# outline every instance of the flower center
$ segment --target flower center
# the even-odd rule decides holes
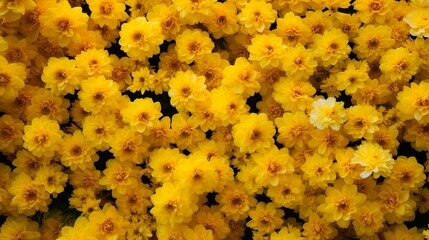
[[[243,201],[242,197],[237,195],[238,196],[235,196],[233,197],[231,202],[232,206],[236,208],[240,208],[242,206],[243,202]]]
[[[26,191],[25,196],[26,201],[27,201],[31,202],[36,200],[38,196],[38,194],[37,190],[34,189],[30,189]]]
[[[41,132],[40,134],[36,136],[36,139],[35,139],[38,145],[44,145],[48,142],[49,138],[49,135],[45,132]]]
[[[9,63],[14,63],[22,61],[24,57],[24,55],[21,50],[17,49],[11,49],[6,52],[6,59],[7,59]]]
[[[200,43],[196,42],[192,42],[188,45],[188,49],[191,53],[195,54],[198,53],[198,52],[200,48]]]
[[[7,86],[11,81],[10,77],[8,75],[4,74],[1,74],[0,72],[0,87],[5,86]]]
[[[259,130],[255,129],[251,132],[250,139],[253,141],[260,139],[262,134]]]
[[[368,226],[372,224],[373,222],[373,218],[371,214],[369,213],[365,213],[367,214],[362,215],[361,220],[364,224]]]
[[[178,207],[178,205],[177,201],[173,200],[170,200],[165,206],[166,210],[169,212],[177,211]]]
[[[124,152],[129,154],[134,152],[136,148],[136,144],[135,143],[131,141],[128,141],[124,144],[123,149]]]
[[[216,21],[218,25],[222,26],[226,24],[227,22],[227,17],[222,15],[220,17],[219,15]]]
[[[139,114],[137,120],[138,118],[138,121],[145,123],[149,120],[149,114],[145,112]]]
[[[116,172],[113,176],[113,177],[116,182],[121,182],[125,180],[126,176],[126,172],[123,170],[119,171],[121,172]]]
[[[83,152],[81,147],[79,146],[75,146],[73,147],[72,147],[70,152],[72,156],[80,156],[82,153]]]
[[[381,10],[382,6],[380,3],[376,2],[371,2],[373,3],[370,3],[369,7],[372,12],[377,12]]]
[[[54,112],[55,112],[55,106],[53,102],[49,101],[50,102],[46,102],[42,104],[41,113],[44,115],[48,115]]]
[[[100,13],[104,15],[108,15],[112,12],[113,8],[112,3],[110,2],[103,2],[100,6]]]
[[[104,221],[101,226],[101,231],[105,234],[110,234],[114,232],[115,230],[115,226],[113,222],[109,219],[105,221]]]
[[[10,140],[14,138],[15,134],[15,132],[13,128],[9,126],[5,126],[7,127],[0,129],[0,136],[4,139],[8,139]]]
[[[375,38],[373,38],[369,40],[367,45],[369,49],[374,50],[378,48],[380,44],[380,43],[379,39]]]
[[[61,19],[57,21],[56,25],[58,30],[62,32],[63,32],[67,31],[70,27],[70,23],[69,19]]]

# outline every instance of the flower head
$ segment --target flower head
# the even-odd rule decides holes
[[[353,164],[358,164],[365,167],[365,170],[359,175],[363,178],[366,178],[373,174],[374,178],[378,178],[380,176],[386,176],[384,177],[390,176],[392,170],[395,163],[392,156],[388,150],[384,150],[380,145],[370,142],[365,142],[358,146],[358,147],[354,154],[352,161]]]

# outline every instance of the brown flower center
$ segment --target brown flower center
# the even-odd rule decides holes
[[[61,19],[57,21],[56,25],[58,30],[62,32],[67,31],[69,29],[71,24],[70,25],[70,20],[68,19]]]
[[[0,73],[0,87],[5,86],[7,86],[11,81],[11,80],[10,76],[6,75],[7,74]]]
[[[104,221],[101,226],[101,231],[105,234],[110,234],[114,232],[115,230],[115,226],[113,222],[109,219],[105,221]]]
[[[101,2],[100,9],[100,13],[104,15],[108,15],[112,12],[113,8],[113,7],[111,2],[103,2],[102,4]]]

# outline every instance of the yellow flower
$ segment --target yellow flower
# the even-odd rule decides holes
[[[103,75],[106,77],[110,77],[112,73],[113,68],[111,64],[111,59],[109,58],[109,54],[107,50],[97,49],[90,49],[80,52],[75,58],[76,62],[76,66],[80,71],[82,76],[86,78],[91,76],[98,77],[98,75]]]
[[[273,32],[278,36],[282,37],[284,44],[288,46],[296,46],[298,43],[303,45],[307,43],[311,40],[311,35],[312,37],[311,31],[307,25],[305,25],[301,17],[297,16],[292,12],[289,12],[282,17],[283,18],[278,18],[276,24],[277,22],[277,28]]]
[[[156,122],[162,115],[161,110],[161,106],[159,102],[153,102],[152,99],[137,99],[134,101],[129,103],[128,106],[123,109],[122,113],[123,117],[123,121],[129,124],[132,128],[137,130],[138,133],[143,133],[148,136],[150,128],[153,126],[155,120]]]
[[[81,88],[78,94],[80,100],[80,104],[86,112],[91,112],[95,114],[105,111],[111,107],[120,96],[119,87],[116,83],[111,80],[106,80],[104,76],[100,75],[102,76],[92,77],[86,80],[81,83]]]
[[[392,227],[390,227],[389,231],[385,231],[382,236],[386,239],[397,240],[423,240],[424,238],[423,234],[421,232],[417,227],[409,228],[404,224],[400,224],[402,225],[395,225]]]
[[[336,174],[331,167],[333,160],[318,154],[315,154],[307,158],[305,163],[300,167],[303,172],[303,179],[308,180],[311,187],[315,188],[319,187],[324,189],[329,183],[333,183],[336,178]]]
[[[206,97],[205,96],[207,93],[206,86],[204,83],[204,76],[197,76],[193,71],[189,70],[185,72],[177,72],[176,76],[170,80],[169,84],[170,88],[168,92],[170,99],[170,104],[180,111],[186,110],[191,112],[195,111],[195,108],[198,103],[204,101]]]
[[[49,193],[45,191],[44,187],[33,180],[23,172],[15,177],[12,181],[10,186],[8,190],[13,196],[10,205],[16,207],[19,214],[23,214],[27,216],[35,215],[36,211],[47,212],[48,210],[48,206],[51,201]]]
[[[155,193],[150,197],[153,204],[153,208],[149,211],[155,218],[159,225],[168,225],[173,226],[177,224],[184,223],[188,223],[191,219],[192,215],[198,210],[195,200],[195,195],[188,192],[184,189],[178,188],[171,183],[164,183],[161,187],[157,188]]]
[[[56,151],[61,150],[59,145],[62,140],[62,132],[60,129],[59,125],[56,121],[50,120],[47,116],[43,116],[39,118],[34,118],[31,122],[31,124],[24,127],[24,136],[22,137],[24,141],[23,147],[25,148],[33,154],[38,157],[45,156],[53,156]]]
[[[248,115],[242,115],[239,122],[234,126],[232,132],[234,139],[234,143],[240,150],[240,152],[245,152],[252,153],[264,149],[268,149],[273,146],[274,142],[273,137],[275,133],[275,128],[273,123],[269,121],[267,115],[263,113],[259,114],[252,113]]]
[[[326,197],[325,202],[318,206],[317,210],[323,213],[324,218],[329,222],[336,222],[339,226],[343,228],[347,228],[350,223],[351,216],[356,213],[360,211],[360,207],[365,201],[367,197],[363,194],[357,192],[357,187],[354,185],[349,185],[343,183],[343,185],[339,184],[332,187],[328,187],[325,191]]]
[[[79,54],[84,51],[86,51],[90,49],[103,49],[108,47],[108,42],[104,39],[101,31],[95,30],[88,30],[81,33],[79,38],[77,39],[72,39],[72,41],[68,47],[67,53],[71,56],[75,56]]]
[[[88,189],[92,191],[95,191],[101,188],[99,184],[99,180],[102,173],[94,168],[88,168],[84,170],[78,168],[69,175],[69,181],[72,186],[77,189],[79,188]]]
[[[150,131],[149,137],[149,141],[150,141],[152,147],[165,147],[165,148],[170,146],[171,145],[169,144],[174,142],[173,131],[170,127],[170,122],[171,122],[170,118],[167,116],[158,121],[155,121],[153,126]]]
[[[180,19],[179,12],[175,5],[167,5],[163,3],[162,4],[158,4],[149,9],[147,16],[148,21],[159,22],[162,30],[163,35],[165,36],[165,40],[169,41],[173,40],[180,31],[182,25],[184,25],[184,19]]]
[[[66,47],[70,44],[73,39],[79,38],[79,34],[85,30],[86,30],[89,16],[82,12],[82,7],[71,7],[68,1],[60,1],[60,2],[50,7],[44,12],[40,16],[39,20],[41,25],[41,35],[48,38],[49,41],[58,43],[59,47]]]
[[[18,91],[23,88],[25,85],[24,81],[27,77],[27,73],[23,64],[19,63],[11,63],[9,64],[7,60],[2,56],[0,56],[0,99],[3,101],[13,101],[18,95]]]
[[[275,125],[277,126],[279,135],[277,136],[277,140],[288,148],[295,146],[298,148],[303,148],[311,137],[310,132],[313,128],[310,124],[309,119],[306,114],[302,111],[298,111],[293,114],[288,112],[285,113],[282,118],[275,119]]]
[[[329,127],[334,130],[338,131],[343,123],[346,121],[344,107],[344,102],[336,102],[335,98],[330,97],[326,99],[319,99],[312,102],[313,109],[310,113],[310,123],[316,127],[322,130]]]
[[[82,132],[85,137],[90,141],[95,148],[101,150],[105,150],[109,148],[109,144],[110,140],[113,135],[115,130],[117,127],[114,116],[105,114],[95,114],[97,115],[92,115],[85,117],[82,127]]]
[[[359,175],[363,178],[368,178],[372,173],[374,178],[378,178],[380,176],[386,177],[390,176],[395,162],[392,157],[392,156],[388,150],[384,150],[380,145],[370,142],[363,142],[357,149],[354,154],[352,161],[353,164],[358,164],[365,167],[365,170]]]
[[[20,39],[12,35],[10,35],[3,38],[7,41],[8,47],[1,55],[2,55],[6,58],[9,63],[22,63],[26,65],[26,66],[30,66],[31,64],[31,60],[35,60],[34,59],[37,55],[37,47],[26,39]]]
[[[98,156],[96,155],[95,151],[92,147],[92,143],[80,132],[82,131],[77,130],[71,135],[65,135],[63,139],[61,157],[61,161],[63,165],[69,167],[73,170],[75,170],[78,168],[85,170],[85,169],[90,167],[94,161],[98,160]]]
[[[290,111],[293,113],[297,112],[298,110],[302,111],[306,110],[313,101],[313,96],[316,92],[316,90],[309,81],[302,78],[284,78],[279,79],[281,80],[274,85],[274,91],[273,96],[276,101],[280,103],[285,111]]]
[[[137,164],[141,164],[144,160],[143,157],[146,156],[149,145],[150,144],[143,140],[143,135],[140,134],[134,131],[129,127],[125,127],[121,129],[117,129],[110,142],[111,147],[110,152],[112,152],[116,159],[123,161],[131,161]]]
[[[410,87],[404,86],[403,91],[399,92],[397,96],[398,102],[396,106],[404,120],[409,120],[414,118],[415,120],[420,121],[424,123],[429,121],[429,94],[427,90],[429,86],[428,82],[423,81],[418,84],[412,82]]]
[[[360,206],[358,211],[352,215],[352,219],[353,227],[359,237],[368,236],[372,236],[376,233],[384,226],[383,223],[385,220],[382,213],[380,204],[377,202],[373,202],[367,201]]]
[[[96,240],[97,238],[91,234],[87,234],[92,231],[92,227],[89,223],[88,219],[84,216],[80,216],[75,220],[74,225],[73,227],[69,226],[64,226],[61,230],[61,237],[57,239],[60,240],[72,240],[76,239],[83,240]]]
[[[52,194],[55,199],[59,193],[63,192],[68,179],[68,175],[62,172],[63,168],[59,165],[54,165],[52,166],[46,167],[42,167],[36,174],[36,176],[34,180],[39,184],[44,186],[45,190],[50,194]]]
[[[256,200],[252,196],[247,194],[243,187],[240,185],[232,184],[232,185],[220,192],[216,197],[216,202],[218,202],[220,207],[220,211],[225,212],[226,217],[230,218],[235,221],[246,219],[248,212],[250,208],[256,205]],[[233,231],[233,229],[230,230]]]
[[[354,139],[358,139],[363,137],[368,138],[372,135],[379,130],[378,124],[382,122],[382,116],[373,106],[369,105],[356,105],[346,109],[346,114],[347,122],[344,126],[345,133],[350,136]]]
[[[339,177],[347,184],[352,184],[354,180],[359,179],[360,179],[360,174],[363,170],[363,167],[361,165],[352,163],[352,161],[354,154],[354,150],[351,148],[346,148],[344,149],[340,149],[336,151],[335,156],[336,161],[333,166],[334,170],[337,172]]]
[[[228,237],[230,233],[230,229],[227,222],[223,215],[219,210],[220,209],[216,206],[211,206],[210,208],[206,206],[202,206],[199,210],[195,217],[195,218],[197,225],[201,224],[203,226],[207,229],[212,231],[212,232],[214,239],[224,239]]]
[[[410,31],[409,31],[411,35],[420,37],[421,36],[425,37],[429,37],[429,20],[427,17],[429,14],[429,9],[427,8],[417,8],[412,10],[407,14],[403,20],[405,22],[411,27]]]
[[[277,209],[273,203],[267,203],[260,202],[256,205],[255,210],[249,210],[249,217],[252,219],[245,225],[255,230],[258,230],[258,232],[269,233],[273,232],[274,230],[279,228],[282,226],[283,222],[282,218],[284,214],[283,210]]]
[[[108,190],[112,190],[115,193],[124,194],[130,186],[137,184],[142,176],[141,168],[137,166],[131,161],[121,161],[114,159],[106,161],[106,167],[103,171],[104,176],[100,179],[99,184],[101,185],[105,185]]]
[[[43,72],[41,77],[42,81],[46,83],[45,87],[49,89],[56,95],[60,95],[73,94],[78,87],[79,82],[78,74],[78,70],[76,67],[76,62],[65,57],[59,58],[49,58],[47,66],[43,68]]]
[[[245,4],[241,11],[237,16],[240,22],[241,32],[253,34],[258,32],[261,33],[266,29],[269,29],[270,25],[276,21],[277,15],[276,11],[273,9],[271,4],[264,1],[258,0],[252,0]]]
[[[179,60],[188,64],[192,63],[193,61],[201,59],[211,53],[214,47],[214,43],[211,40],[207,32],[196,29],[195,30],[187,29],[176,37],[176,45],[175,47],[177,54]]]
[[[174,173],[177,167],[185,157],[185,155],[181,154],[178,148],[172,148],[174,149],[166,148],[160,148],[155,150],[150,153],[149,167],[153,170],[151,174],[152,178],[157,182],[163,183],[168,182],[174,182],[179,179],[174,179]],[[187,164],[182,164],[185,165]]]
[[[337,29],[331,29],[333,30],[326,31],[321,35],[314,35],[313,39],[314,41],[314,45],[313,47],[315,52],[315,56],[319,58],[323,66],[327,67],[331,65],[336,65],[339,61],[347,59],[350,52],[351,52],[351,48],[348,44],[348,35],[344,34],[341,30]]]
[[[159,71],[165,71],[166,73],[166,77],[173,77],[175,76],[177,72],[181,71],[185,72],[190,69],[190,66],[184,62],[180,61],[177,55],[177,53],[175,49],[177,44],[173,43],[168,46],[168,48],[166,52],[164,52],[160,53],[159,58],[159,64],[158,62]]]
[[[372,61],[383,55],[388,50],[392,47],[395,41],[392,37],[392,28],[387,25],[377,25],[379,26],[371,25],[367,25],[358,29],[358,36],[352,40],[357,44],[352,51],[357,54],[360,59],[366,58],[368,61]]]
[[[113,197],[116,198],[116,206],[118,207],[118,211],[126,216],[130,216],[138,214],[142,215],[147,214],[147,208],[152,206],[152,204],[149,199],[149,198],[153,193],[149,185],[142,183],[138,181],[131,185],[126,187],[126,191],[123,195],[116,191],[112,192]],[[131,229],[127,229],[128,231]]]
[[[311,240],[332,239],[336,236],[337,236],[337,230],[333,227],[325,220],[319,217],[320,216],[316,213],[312,213],[309,218],[307,222],[303,224],[303,230],[302,235],[307,238],[305,239]]]
[[[41,88],[37,91],[35,96],[31,99],[31,103],[26,109],[24,113],[27,120],[30,121],[35,118],[43,116],[48,116],[50,119],[55,120],[59,123],[64,123],[68,121],[69,117],[69,113],[67,110],[70,104],[68,100],[62,97],[56,96],[51,92]]]
[[[179,113],[174,115],[173,114],[171,126],[174,133],[174,137],[177,147],[182,150],[185,149],[191,149],[199,142],[205,139],[205,135],[203,131],[198,128],[198,124],[193,117],[188,117],[188,114]]]
[[[111,240],[120,238],[124,236],[126,228],[129,222],[124,219],[117,211],[115,207],[108,203],[104,205],[103,210],[99,210],[92,212],[89,216],[89,224],[92,228],[88,235],[94,235],[97,239],[102,240]]]
[[[20,148],[23,142],[22,137],[23,136],[24,124],[20,119],[16,119],[9,115],[6,114],[0,117],[0,151],[7,153],[15,153],[15,150]]]
[[[122,21],[126,20],[128,16],[125,10],[125,5],[122,1],[114,0],[88,0],[87,3],[91,11],[91,19],[93,20],[102,27],[106,25],[108,28],[113,29],[117,27]]]
[[[129,90],[134,93],[138,91],[142,94],[149,90],[149,80],[151,76],[151,70],[147,67],[142,67],[132,72],[132,76],[133,80],[131,84],[127,87],[127,90]]]
[[[252,155],[253,160],[256,164],[253,170],[258,173],[255,180],[256,183],[262,186],[266,186],[269,184],[274,187],[278,185],[281,177],[285,174],[290,174],[294,172],[293,159],[289,154],[287,149],[277,149],[277,147],[271,147],[265,151],[261,151]]]
[[[6,220],[2,225],[0,229],[0,239],[18,239],[20,238],[24,240],[35,240],[40,239],[41,235],[39,229],[38,223],[34,221],[30,221],[27,217],[21,215],[16,217],[9,216]]]
[[[238,32],[239,28],[237,14],[236,15],[237,9],[234,4],[227,2],[223,3],[219,2],[216,2],[211,9],[211,13],[205,18],[204,22],[207,26],[208,30],[212,36],[216,39],[218,39],[224,36],[232,35]]]
[[[239,121],[241,115],[247,114],[249,108],[246,104],[246,100],[242,97],[244,96],[234,93],[232,89],[227,87],[220,87],[212,90],[211,95],[211,99],[213,99],[212,106],[211,106],[216,117],[221,121],[223,126],[227,126],[229,124],[234,124]]]
[[[298,206],[303,204],[304,196],[305,186],[300,175],[296,174],[286,174],[280,176],[278,185],[273,187],[274,186],[268,186],[267,196],[277,205],[291,209],[296,209]]]
[[[291,225],[288,225],[283,227],[278,232],[274,232],[270,235],[270,239],[273,240],[280,240],[284,239],[295,240],[302,240],[305,238],[301,237],[301,233],[300,229]]]
[[[206,17],[210,14],[210,9],[212,9],[216,1],[214,0],[173,0],[172,2],[176,7],[180,14],[180,18],[184,20],[187,24],[192,25],[203,22]]]
[[[386,19],[389,19],[392,15],[392,9],[391,5],[395,2],[392,0],[356,0],[353,4],[354,8],[359,13],[357,13],[363,23],[370,23],[374,21],[380,24],[384,23]]]
[[[203,158],[196,154],[192,154],[185,160],[181,160],[174,172],[173,178],[178,180],[178,186],[183,189],[190,189],[190,192],[199,195],[215,190],[215,186],[217,185],[217,181],[215,169],[209,164],[208,160]]]
[[[309,148],[313,150],[322,155],[331,157],[339,150],[343,148],[348,144],[348,140],[341,131],[336,131],[329,128],[323,129],[325,130],[315,129],[309,133],[311,137],[308,143]]]
[[[380,61],[380,69],[384,74],[386,78],[391,79],[391,81],[399,80],[404,81],[409,81],[414,74],[416,74],[419,68],[420,62],[419,56],[414,52],[410,52],[407,48],[399,47],[400,48],[392,49],[388,50],[382,57]]]
[[[203,225],[199,224],[197,224],[193,229],[187,228],[184,230],[183,234],[185,239],[190,240],[212,240],[214,239],[213,232],[211,229],[206,229]]]
[[[257,80],[261,74],[259,72],[254,70],[254,67],[246,58],[240,57],[235,60],[234,65],[228,66],[224,68],[223,73],[222,85],[228,87],[232,89],[234,93],[238,94],[242,94],[246,97],[247,96],[252,96],[259,91],[261,86]]]
[[[404,156],[399,156],[396,160],[391,173],[390,178],[385,182],[393,186],[398,186],[405,190],[409,189],[410,190],[416,190],[422,186],[425,182],[424,166],[418,163],[415,157],[410,157],[408,158]]]
[[[411,146],[418,151],[424,151],[429,150],[429,123],[427,123],[421,124],[414,120],[407,123],[407,124],[403,138],[406,142],[411,142]]]
[[[18,20],[21,16],[25,14],[26,11],[29,11],[33,9],[37,6],[35,1],[31,0],[19,0],[17,1],[6,1],[0,4],[0,16],[4,17],[8,20],[10,21],[14,21]]]
[[[230,65],[228,61],[222,58],[222,56],[218,53],[213,53],[201,59],[195,61],[195,64],[193,70],[197,75],[204,76],[206,85],[208,90],[213,90],[211,89],[218,88],[221,84],[222,77],[222,72],[224,68]]]
[[[159,22],[151,21],[147,21],[145,17],[137,17],[121,25],[120,38],[119,43],[123,51],[127,53],[130,58],[140,60],[144,60],[153,56],[154,55],[159,53],[160,51],[159,45],[161,45],[165,38],[162,33],[162,29]]]
[[[261,68],[274,68],[280,66],[280,61],[283,57],[286,50],[286,46],[282,42],[282,38],[278,37],[271,33],[269,34],[259,34],[252,38],[251,43],[248,47],[249,54],[249,59],[250,61],[259,63]]]
[[[410,197],[410,192],[407,190],[403,190],[395,186],[392,186],[388,184],[384,184],[380,186],[378,196],[381,207],[385,218],[389,224],[399,223],[400,224],[405,221],[409,221],[415,218],[414,212],[416,204]]]
[[[292,77],[301,78],[307,78],[312,75],[318,63],[314,59],[314,55],[312,49],[306,49],[302,44],[298,44],[294,47],[287,48],[287,54],[283,58],[283,62],[282,69],[286,72],[288,76]]]

